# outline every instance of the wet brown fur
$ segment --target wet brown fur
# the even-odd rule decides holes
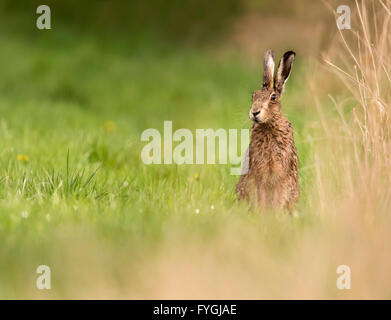
[[[267,70],[266,65],[264,69],[263,88],[254,92],[253,97],[253,102],[250,112],[250,117],[254,121],[251,130],[251,140],[248,152],[248,172],[241,175],[236,187],[236,191],[240,200],[247,199],[253,204],[261,208],[281,208],[292,210],[299,197],[298,170],[298,160],[296,148],[294,142],[292,124],[282,115],[280,99],[286,81],[289,76],[291,67],[295,55],[292,51],[285,53],[281,60],[275,76],[274,83],[270,83],[270,74],[273,74],[273,70]],[[265,66],[269,58],[274,60],[272,51],[268,51],[265,55]],[[254,116],[255,112],[259,112],[258,116]],[[269,64],[274,70],[274,64]]]

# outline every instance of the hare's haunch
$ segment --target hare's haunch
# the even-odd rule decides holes
[[[247,199],[252,203],[262,208],[270,207],[292,209],[299,197],[298,170],[298,160],[296,148],[294,142],[292,125],[282,114],[280,101],[285,84],[290,74],[292,65],[295,55],[293,51],[286,52],[281,59],[274,75],[274,53],[271,49],[265,53],[262,89],[254,91],[252,98],[252,104],[249,115],[253,122],[251,130],[251,139],[247,155],[243,167],[244,169],[236,188],[240,200]]]

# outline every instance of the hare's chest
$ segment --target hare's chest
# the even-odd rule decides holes
[[[257,175],[261,176],[262,180],[273,180],[279,179],[285,175],[287,164],[287,160],[289,157],[289,151],[283,141],[277,138],[269,137],[264,138],[254,142],[250,155],[250,167],[255,173]]]

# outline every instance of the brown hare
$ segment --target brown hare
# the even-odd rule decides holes
[[[299,197],[298,170],[298,160],[296,148],[294,142],[292,125],[283,115],[281,109],[281,98],[285,84],[290,74],[292,65],[295,55],[294,51],[289,51],[284,54],[280,61],[274,77],[274,53],[271,49],[265,53],[264,60],[263,80],[262,89],[254,91],[252,98],[252,104],[249,115],[253,122],[251,130],[251,141],[244,162],[242,174],[236,186],[236,191],[240,200],[247,199],[253,204],[261,208],[278,208],[292,210]]]

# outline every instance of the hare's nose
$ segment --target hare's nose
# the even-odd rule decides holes
[[[259,111],[255,111],[257,112],[252,112],[252,115],[255,117],[261,112]]]

